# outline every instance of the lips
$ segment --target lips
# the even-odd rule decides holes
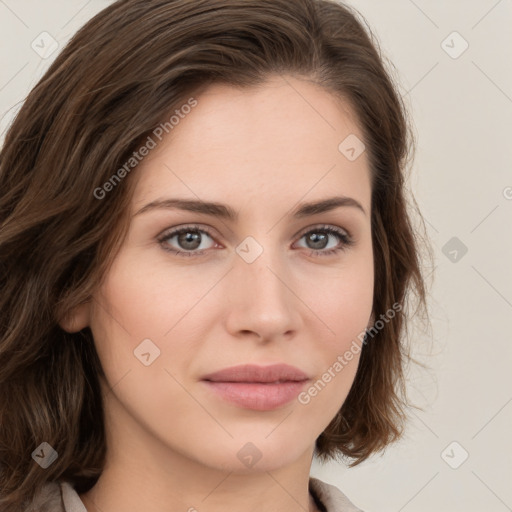
[[[296,367],[285,364],[277,364],[269,366],[260,366],[248,364],[228,368],[218,371],[203,377],[203,380],[214,382],[235,382],[258,383],[271,383],[292,381],[297,382],[303,381],[308,379],[307,375]]]
[[[277,364],[270,366],[243,365],[224,369],[205,376],[202,380],[208,389],[216,399],[221,399],[242,408],[260,411],[267,411],[283,407],[295,399],[310,379],[305,373],[293,366],[282,364]]]

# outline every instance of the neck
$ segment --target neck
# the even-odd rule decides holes
[[[263,456],[251,469],[245,468],[235,456],[226,458],[223,468],[205,463],[208,457],[203,456],[201,460],[187,455],[186,450],[179,446],[171,447],[157,438],[128,416],[115,415],[116,421],[107,414],[107,449],[106,464],[100,477],[92,489],[79,496],[89,512],[111,512],[119,510],[127,511],[166,512],[170,510],[221,512],[262,512],[319,512],[308,489],[311,464],[314,446],[310,447],[296,458],[283,465],[288,453],[276,454],[274,449],[273,457],[264,457],[265,449],[260,442]],[[226,453],[237,453],[244,441],[232,442],[237,448],[227,448]],[[115,431],[115,437],[108,434]]]
[[[286,479],[278,472],[271,472],[245,477],[231,473],[217,475],[216,483],[211,479],[203,480],[199,478],[189,479],[182,474],[180,478],[170,479],[165,486],[155,484],[154,480],[137,475],[129,478],[127,472],[112,471],[103,473],[94,488],[79,496],[88,512],[111,512],[117,510],[155,512],[166,512],[170,510],[181,510],[189,512],[195,512],[203,510],[210,512],[224,512],[244,510],[248,512],[255,512],[263,510],[270,512],[319,512],[314,500],[308,489],[308,482],[300,486]]]

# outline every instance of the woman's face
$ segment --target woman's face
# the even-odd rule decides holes
[[[315,441],[340,409],[349,391],[358,366],[361,335],[371,318],[374,277],[370,222],[371,188],[367,156],[360,145],[361,133],[352,114],[324,90],[303,80],[279,77],[258,88],[242,90],[216,84],[197,97],[196,107],[183,109],[179,122],[155,146],[133,172],[136,182],[129,233],[85,315],[111,390],[106,395],[107,424],[119,445],[130,442],[133,449],[151,446],[154,457],[175,453],[206,466],[241,472],[253,467],[267,471],[306,457],[310,461]],[[279,364],[292,365],[307,378],[276,372],[220,376],[216,384],[204,378],[223,369],[248,364],[263,367]],[[306,206],[333,198],[345,198],[332,207]],[[227,383],[238,378],[246,383]]]

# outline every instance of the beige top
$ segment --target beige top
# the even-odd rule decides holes
[[[24,512],[87,512],[85,507],[78,494],[69,482],[66,481],[48,482]],[[309,484],[309,488],[310,492],[315,499],[317,506],[321,512],[363,512],[348,500],[349,499],[335,486],[328,484],[316,478],[310,477]]]

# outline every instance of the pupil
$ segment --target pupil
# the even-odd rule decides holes
[[[200,244],[200,237],[199,233],[187,232],[179,235],[178,240],[179,244],[183,247],[191,250],[196,249]]]
[[[314,249],[320,249],[325,248],[327,238],[327,234],[322,234],[318,235],[317,233],[314,233],[309,236],[309,240],[315,245]]]

